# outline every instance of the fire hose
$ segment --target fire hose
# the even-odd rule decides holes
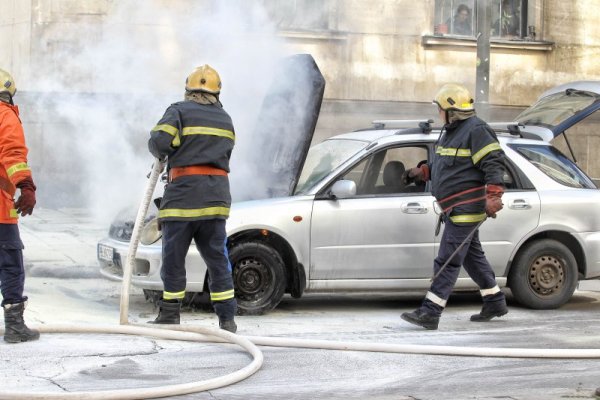
[[[236,335],[223,330],[196,326],[176,325],[157,326],[152,328],[144,326],[130,325],[128,319],[129,289],[132,268],[139,241],[140,230],[159,176],[164,166],[159,160],[155,160],[143,200],[138,211],[131,239],[127,261],[124,267],[121,297],[120,320],[121,325],[94,325],[50,324],[35,326],[43,333],[91,333],[137,335],[172,340],[237,344],[247,351],[253,358],[252,362],[245,367],[230,374],[202,381],[181,384],[143,388],[71,392],[20,392],[0,390],[0,399],[23,400],[28,399],[84,399],[89,400],[146,399],[195,393],[227,386],[245,379],[259,370],[263,362],[263,355],[256,345],[265,346],[333,350],[357,351],[471,357],[547,358],[560,359],[600,359],[600,349],[501,348],[378,343],[343,341],[336,341],[272,337],[246,336]],[[0,335],[4,330],[0,328]]]

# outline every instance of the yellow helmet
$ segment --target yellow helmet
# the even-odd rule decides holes
[[[185,89],[188,91],[200,91],[215,94],[219,94],[221,89],[221,81],[218,72],[207,64],[197,67],[188,77],[187,76]]]
[[[436,95],[433,102],[439,106],[444,111],[454,110],[459,111],[470,111],[474,110],[474,101],[468,89],[460,84],[453,83],[449,83],[442,86]]]
[[[15,95],[16,91],[16,86],[14,80],[11,75],[7,72],[1,69],[0,70],[0,93],[6,92],[10,94],[11,97]]]

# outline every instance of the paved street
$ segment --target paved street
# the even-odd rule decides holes
[[[567,360],[471,357],[261,347],[265,359],[261,369],[245,381],[219,389],[177,397],[183,399],[497,399],[548,399],[595,398],[594,391],[600,384],[600,359]],[[400,312],[415,309],[423,293],[391,295],[314,295],[299,299],[285,298],[276,310],[264,316],[237,318],[240,335],[382,343],[490,347],[600,349],[600,292],[582,290],[563,309],[548,311],[534,311],[512,305],[507,317],[484,324],[470,323],[469,316],[480,308],[478,295],[464,294],[453,296],[437,331],[425,331],[408,325],[399,318]],[[0,391],[24,390],[57,393],[147,387],[185,383],[220,376],[244,367],[252,360],[236,346],[210,343],[194,343],[124,335],[55,333],[43,335],[38,342],[10,345],[0,342]],[[96,241],[107,233],[109,222],[96,222],[84,211],[77,209],[36,209],[33,216],[22,219],[21,227],[28,273],[26,289],[31,301],[25,317],[33,325],[62,323],[87,324],[119,324],[120,284],[100,277],[96,263]],[[130,320],[140,324],[154,317],[153,306],[145,301],[140,290],[132,288]],[[198,311],[183,313],[183,324],[216,327],[216,315]],[[598,285],[591,283],[585,289],[595,289]]]

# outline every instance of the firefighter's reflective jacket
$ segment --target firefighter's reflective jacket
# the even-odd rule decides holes
[[[170,178],[160,205],[159,216],[160,220],[196,220],[200,219],[225,218],[229,216],[231,201],[228,176],[230,158],[234,145],[235,135],[231,117],[218,105],[204,105],[191,101],[183,101],[171,105],[165,112],[164,116],[152,130],[148,144],[150,152],[160,160],[168,156],[167,168]]]
[[[494,131],[482,120],[474,116],[465,120],[453,122],[447,125],[445,131],[436,144],[434,157],[430,166],[432,185],[432,193],[436,198],[441,207],[455,224],[473,224],[486,219],[485,206],[485,184],[492,184],[503,185],[503,176],[505,168],[505,154],[501,148]]]
[[[16,224],[18,221],[13,199],[17,184],[24,179],[31,176],[31,171],[27,163],[27,158],[28,150],[25,143],[25,139],[22,125],[19,116],[18,107],[0,101],[0,213],[0,224]]]

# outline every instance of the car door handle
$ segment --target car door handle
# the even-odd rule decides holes
[[[428,210],[427,206],[422,203],[418,202],[410,202],[402,204],[401,208],[402,212],[410,214],[424,214],[428,212]]]
[[[519,210],[530,209],[532,208],[530,204],[527,200],[523,199],[515,199],[509,201],[509,205],[508,206],[509,208]]]

